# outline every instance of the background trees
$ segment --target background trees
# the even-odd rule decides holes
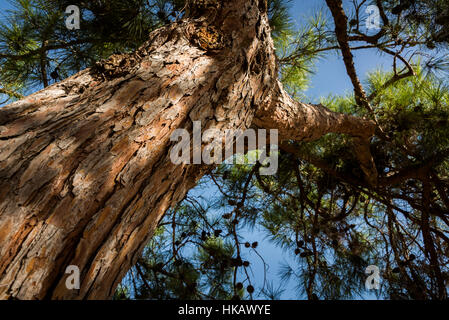
[[[377,131],[371,149],[379,176],[375,185],[365,181],[348,137],[330,134],[313,143],[290,142],[281,145],[279,173],[273,177],[260,177],[257,166],[223,165],[202,180],[202,184],[219,192],[201,199],[195,190],[161,222],[158,234],[150,242],[136,266],[132,268],[116,294],[116,298],[191,298],[198,299],[280,297],[281,291],[269,281],[256,283],[252,281],[250,251],[257,255],[260,244],[247,239],[248,230],[262,229],[272,242],[295,260],[281,269],[283,279],[295,283],[300,296],[311,299],[349,298],[364,295],[365,267],[371,264],[380,266],[383,281],[379,296],[396,299],[447,299],[449,241],[448,118],[449,90],[447,86],[447,3],[442,1],[347,1],[339,7],[339,1],[328,1],[329,7],[299,28],[291,22],[286,1],[269,1],[270,15],[282,82],[292,96],[302,98],[316,60],[332,52],[341,53],[354,88],[354,94],[324,98],[320,102],[333,110],[371,118],[377,122]],[[180,1],[41,1],[15,1],[16,8],[0,28],[0,80],[2,97],[9,101],[77,72],[114,53],[130,51],[138,47],[152,30],[182,17],[185,3]],[[374,50],[391,57],[392,70],[373,70],[365,84],[360,79],[350,53],[358,50]],[[83,12],[82,28],[74,34],[63,25],[64,9],[69,4],[79,5]],[[380,8],[382,29],[373,31],[365,31],[365,8],[370,3]],[[278,262],[261,256],[265,264],[275,268]]]

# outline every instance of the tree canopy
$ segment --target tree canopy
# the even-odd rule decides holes
[[[293,22],[289,0],[268,0],[269,15],[279,68],[279,77],[287,91],[296,99],[304,98],[318,61],[334,53],[343,59],[347,72],[353,86],[351,93],[321,98],[320,103],[332,110],[371,119],[376,122],[376,134],[369,145],[378,174],[377,181],[367,181],[351,146],[351,139],[343,135],[329,134],[314,142],[289,142],[280,144],[278,173],[273,176],[260,176],[260,165],[223,164],[202,179],[198,186],[175,208],[166,215],[137,263],[129,272],[116,292],[115,299],[281,299],[285,284],[295,284],[297,297],[311,299],[342,299],[364,297],[369,293],[365,288],[366,268],[375,264],[381,271],[381,288],[373,292],[382,299],[444,299],[448,297],[449,271],[449,89],[448,78],[449,6],[446,0],[386,0],[322,1],[323,9],[299,25]],[[134,51],[144,42],[151,31],[182,19],[189,4],[182,0],[144,0],[76,1],[15,0],[0,24],[0,103],[5,104],[71,75],[115,53]],[[390,59],[392,68],[374,70],[361,82],[352,54],[360,50],[372,50]],[[284,264],[259,254],[261,244],[246,237],[253,232],[266,235],[269,242],[289,257],[289,262]],[[256,283],[251,271],[256,258],[267,268],[278,269],[283,283],[277,287],[270,278]],[[81,29],[68,31],[64,23],[65,7],[76,4],[82,11]],[[378,7],[381,25],[378,30],[366,30],[367,5]]]

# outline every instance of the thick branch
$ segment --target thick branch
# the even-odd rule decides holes
[[[369,145],[370,138],[374,135],[375,127],[375,123],[372,121],[345,114],[334,112],[321,105],[315,105],[298,102],[292,99],[284,89],[281,83],[277,81],[274,90],[272,102],[269,106],[259,109],[253,122],[256,126],[271,129],[278,129],[280,141],[290,140],[303,141],[313,141],[318,139],[328,133],[333,133],[346,134],[354,138],[354,147],[361,166],[370,183],[375,183],[377,176],[377,172],[370,152]]]

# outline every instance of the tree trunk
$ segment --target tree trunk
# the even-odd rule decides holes
[[[174,130],[184,128],[192,132],[193,121],[201,121],[202,129],[245,129],[252,125],[269,128],[282,126],[281,139],[315,139],[328,132],[347,133],[366,140],[373,134],[372,122],[331,112],[323,107],[293,103],[286,95],[276,78],[277,71],[264,0],[216,1],[214,8],[189,10],[189,18],[151,33],[149,41],[133,54],[115,55],[91,68],[19,101],[0,109],[0,299],[104,299],[112,296],[117,285],[139,256],[165,212],[183,199],[186,194],[211,167],[204,165],[172,164],[169,154],[175,143],[169,140]],[[69,290],[66,286],[66,269],[70,264],[80,268],[80,290]],[[295,119],[278,116],[293,110],[307,110],[308,118],[302,113]],[[289,136],[295,127],[299,131],[293,136]]]

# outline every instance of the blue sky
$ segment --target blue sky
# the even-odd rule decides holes
[[[328,54],[326,58],[319,61],[316,66],[316,73],[312,76],[311,83],[311,87],[305,92],[309,100],[304,102],[317,102],[320,97],[325,97],[332,94],[342,94],[353,91],[351,83],[346,73],[345,67],[341,58],[335,54]],[[260,241],[259,251],[264,258],[269,262],[270,268],[268,271],[268,280],[273,282],[276,288],[280,283],[278,275],[280,262],[293,262],[291,253],[286,253],[265,240],[262,232],[248,233],[248,241]],[[358,51],[353,53],[357,70],[362,81],[366,78],[366,74],[370,71],[380,68],[386,69],[390,68],[391,62],[387,57],[382,57],[372,50]],[[308,19],[315,12],[321,8],[326,12],[325,0],[292,0],[290,12],[295,23],[299,25]],[[264,272],[263,265],[258,257],[253,254],[247,257],[253,262],[252,274],[255,282],[259,284],[263,282]],[[297,298],[295,291],[295,284],[291,283],[287,286],[283,287],[285,291],[281,298],[288,299],[293,299]],[[4,15],[5,11],[10,5],[8,0],[0,0],[0,15]],[[213,194],[218,191],[210,188],[208,193]],[[344,0],[345,4],[349,4],[349,0]],[[200,190],[192,190],[193,194]],[[368,296],[365,298],[374,298],[374,296]]]

